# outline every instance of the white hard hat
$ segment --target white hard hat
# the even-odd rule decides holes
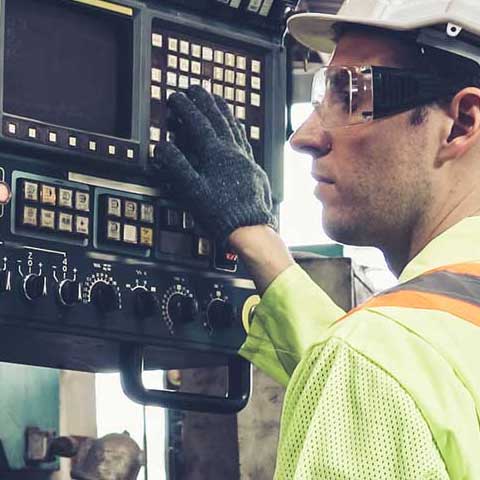
[[[337,14],[305,13],[294,15],[288,20],[288,30],[298,41],[311,49],[327,53],[332,52],[335,46],[333,39],[334,33],[332,28],[334,24],[338,22],[371,26],[398,31],[408,31],[422,29],[439,25],[447,25],[443,40],[437,33],[431,41],[419,42],[449,51],[475,60],[480,62],[480,49],[458,41],[454,40],[462,30],[479,37],[480,44],[480,0],[345,0]]]

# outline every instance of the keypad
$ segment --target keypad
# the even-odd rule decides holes
[[[16,226],[31,228],[61,236],[73,236],[79,238],[89,237],[90,231],[90,195],[88,191],[60,186],[51,183],[38,181],[31,179],[19,179],[18,182],[21,195],[18,199]]]
[[[264,70],[263,59],[246,51],[216,43],[187,36],[178,32],[171,31],[157,19],[153,23],[154,32],[151,43],[156,47],[152,49],[151,82],[151,104],[150,155],[153,155],[155,143],[168,139],[167,116],[165,103],[172,93],[184,90],[193,85],[200,85],[208,91],[226,99],[234,116],[245,125],[245,129],[257,157],[260,153],[260,149],[256,149],[256,143],[262,140],[264,124],[263,80]],[[257,159],[262,165],[262,158]]]
[[[127,198],[114,195],[102,195],[100,201],[100,207],[103,212],[101,223],[105,226],[100,228],[103,232],[102,240],[124,246],[150,247],[154,247],[154,235],[155,209],[154,204],[131,198]]]

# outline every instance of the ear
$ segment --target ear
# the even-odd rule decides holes
[[[461,157],[465,154],[480,141],[480,89],[475,87],[469,87],[460,91],[452,100],[448,109],[448,113],[451,128],[448,136],[444,141],[439,153],[438,159],[443,162]]]

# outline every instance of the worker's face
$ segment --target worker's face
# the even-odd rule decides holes
[[[346,244],[383,246],[392,244],[395,240],[406,241],[432,197],[430,174],[438,147],[438,135],[435,135],[433,122],[428,118],[418,127],[411,124],[411,111],[361,125],[327,130],[320,125],[318,115],[314,111],[301,127],[296,131],[291,140],[292,148],[312,155],[312,174],[317,181],[315,194],[323,204],[323,222],[325,230],[333,239]],[[399,48],[404,48],[395,40],[388,40],[375,34],[351,32],[344,35],[339,42],[330,65],[358,65],[403,66],[394,61]]]

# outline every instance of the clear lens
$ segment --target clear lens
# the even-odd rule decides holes
[[[365,123],[373,118],[373,79],[371,67],[345,67],[323,67],[315,74],[312,89],[312,103],[322,124],[326,128],[331,128],[347,126]]]

